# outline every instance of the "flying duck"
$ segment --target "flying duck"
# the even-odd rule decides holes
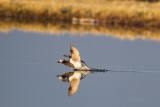
[[[60,63],[72,68],[79,70],[90,69],[86,64],[85,62],[81,60],[80,55],[78,50],[74,45],[70,45],[70,54],[72,55],[62,55],[67,58],[68,58],[68,60],[62,59],[61,59],[57,62]]]

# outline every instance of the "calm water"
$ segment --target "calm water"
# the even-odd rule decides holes
[[[160,42],[156,42],[148,40],[138,40],[133,41],[123,40],[116,39],[109,36],[97,35],[99,36],[88,34],[83,35],[66,33],[54,35],[55,34],[43,34],[31,32],[24,32],[15,30],[7,33],[0,33],[0,87],[0,107],[64,107],[62,106],[71,107],[96,107],[102,105],[108,107],[159,107],[160,105]],[[90,75],[81,81],[78,92],[74,95],[72,97],[68,97],[67,94],[69,84],[63,83],[57,79],[56,75],[61,74],[65,72],[71,71],[71,69],[64,66],[56,63],[63,54],[69,54],[69,44],[73,44],[80,50],[81,58],[87,62],[91,67],[112,69],[115,70],[125,70],[148,71],[157,71],[157,73],[116,73],[112,72],[104,73],[97,73]]]

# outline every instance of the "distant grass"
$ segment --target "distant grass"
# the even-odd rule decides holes
[[[0,0],[0,32],[7,32],[13,29],[20,29],[24,31],[33,31],[41,33],[45,32],[53,34],[58,33],[68,32],[75,33],[87,33],[102,34],[107,36],[110,35],[117,38],[124,39],[134,40],[135,39],[147,39],[160,41],[160,29],[159,31],[160,25],[160,2],[153,2],[153,0],[95,0],[69,0],[70,1],[68,4],[68,0],[47,0],[32,0]],[[83,26],[81,25],[73,25],[73,18],[77,18],[78,20],[83,19],[98,19],[98,24],[92,25],[89,23]],[[149,2],[143,2],[145,1],[151,1]]]
[[[43,0],[0,0],[0,19],[6,19],[11,21],[27,22],[40,21],[44,23],[51,23],[59,21],[60,22],[65,22],[72,23],[72,19],[75,18],[81,19],[84,18],[96,19],[98,20],[100,25],[105,25],[120,26],[124,27],[128,26],[128,27],[149,28],[159,28],[160,26],[160,2],[139,2],[142,1],[154,1],[152,0],[111,0],[68,0],[55,0]]]

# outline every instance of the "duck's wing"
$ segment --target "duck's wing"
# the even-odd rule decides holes
[[[80,55],[78,50],[75,46],[71,45],[70,48],[71,58],[76,61],[81,61]]]
[[[74,94],[76,92],[77,92],[80,81],[80,79],[72,79],[72,81],[70,81],[70,86],[68,90],[68,96],[70,96]]]
[[[71,58],[71,56],[69,55],[62,55],[67,58]],[[86,65],[87,65],[82,59],[81,61],[82,63]]]

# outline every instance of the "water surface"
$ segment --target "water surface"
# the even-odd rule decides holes
[[[106,36],[102,34],[96,35],[88,33],[82,35],[82,34],[63,33],[57,34],[40,33],[30,32],[25,32],[17,30],[13,30],[6,33],[0,33],[0,83],[1,87],[0,92],[1,97],[0,98],[1,103],[0,104],[1,107],[56,107],[68,106],[72,107],[76,105],[78,107],[90,107],[88,106],[96,107],[100,105],[111,107],[136,107],[149,107],[153,106],[155,107],[159,107],[160,103],[160,84],[159,86],[160,78],[160,56],[160,42],[148,40],[137,39],[133,41],[127,40],[116,39],[111,37],[110,35]],[[111,72],[105,73],[97,73],[90,75],[81,81],[78,92],[74,95],[72,97],[68,97],[67,94],[69,84],[63,83],[57,79],[56,75],[61,74],[65,72],[71,71],[71,69],[64,66],[56,63],[63,54],[69,54],[69,45],[74,44],[79,50],[81,57],[85,62],[92,67],[100,68],[104,68],[116,70],[125,70],[148,71],[157,71],[157,73],[115,73]]]

